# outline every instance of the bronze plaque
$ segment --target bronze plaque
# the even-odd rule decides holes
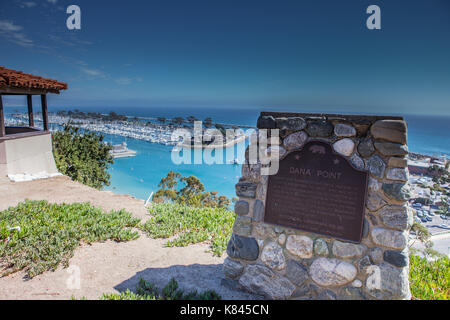
[[[357,243],[361,241],[368,181],[368,173],[354,168],[346,158],[334,152],[330,144],[319,141],[308,142],[301,150],[291,152],[280,161],[278,174],[269,177],[264,222],[332,237],[343,240]]]

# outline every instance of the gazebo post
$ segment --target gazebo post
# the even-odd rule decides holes
[[[29,122],[29,127],[34,127],[34,119],[33,112],[32,99],[32,95],[27,95],[28,114]]]
[[[4,114],[3,107],[2,96],[0,93],[0,137],[4,137],[5,135],[5,127]]]
[[[49,130],[48,125],[48,119],[47,106],[47,102],[46,95],[44,94],[41,95],[42,114],[43,121],[44,131],[48,131]]]

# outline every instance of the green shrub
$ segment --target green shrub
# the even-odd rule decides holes
[[[138,238],[138,233],[130,229],[139,223],[139,219],[133,218],[131,214],[124,211],[113,211],[108,214],[86,203],[64,204],[50,204],[45,201],[26,201],[16,206],[0,212],[0,277],[22,270],[26,270],[28,276],[33,277],[48,270],[55,270],[61,262],[66,267],[74,251],[79,245],[81,240],[87,243],[107,240],[126,241]],[[16,226],[20,227],[20,231],[9,229]]]
[[[411,292],[413,299],[424,300],[448,300],[450,297],[450,260],[446,255],[433,261],[430,261],[426,259],[415,255],[410,255],[410,282]]]
[[[103,143],[103,136],[97,133],[91,132],[80,133],[78,128],[72,127],[70,123],[65,125],[63,131],[58,131],[52,134],[53,148],[53,152],[57,168],[63,174],[68,176],[74,180],[94,188],[100,189],[105,185],[110,185],[110,176],[107,170],[113,162],[113,158],[109,153],[112,148],[111,145]]]
[[[133,292],[127,289],[126,291],[119,294],[103,294],[101,298],[103,300],[220,300],[221,298],[215,291],[209,290],[198,294],[197,291],[193,291],[186,293],[182,290],[178,288],[178,283],[173,277],[160,294],[158,289],[152,284],[145,281],[141,278],[136,289],[136,293]]]
[[[232,232],[232,226],[235,219],[235,214],[223,208],[217,208],[205,207],[207,208],[192,207],[176,204],[155,204],[149,210],[151,217],[146,223],[139,227],[152,238],[167,238],[172,236],[176,236],[176,238],[167,242],[167,246],[185,246],[206,241],[211,243],[211,249],[214,254],[220,256],[225,250],[230,236]]]

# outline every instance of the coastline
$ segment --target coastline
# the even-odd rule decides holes
[[[206,189],[225,195],[231,199],[235,196],[234,184],[237,183],[241,168],[226,161],[222,164],[206,165],[177,165],[173,164],[170,156],[172,147],[176,144],[169,144],[161,140],[160,133],[169,139],[170,135],[163,130],[168,127],[155,124],[156,128],[152,129],[155,137],[149,141],[147,136],[138,136],[132,131],[116,131],[122,124],[118,122],[115,126],[101,132],[108,143],[117,144],[127,143],[129,148],[137,151],[137,156],[128,158],[117,158],[114,164],[109,170],[111,177],[111,185],[107,189],[116,193],[124,193],[131,194],[141,199],[147,199],[149,192],[157,190],[160,179],[172,170],[187,176],[194,175],[200,178]],[[447,123],[431,117],[420,117],[412,119],[410,126],[411,130],[408,139],[412,141],[420,141],[415,143],[409,141],[410,155],[419,155],[423,158],[436,156],[437,152],[433,152],[429,142],[443,146],[442,150],[447,150],[445,139],[436,141],[433,130],[443,131],[443,127],[435,126],[437,120],[439,125]],[[243,159],[243,154],[239,154],[239,148],[233,147],[237,144],[244,141],[236,141],[225,147],[235,149],[236,155],[232,158]],[[35,122],[39,124],[39,114],[36,114]],[[223,120],[230,114],[223,111]],[[54,124],[52,128],[56,129],[59,124]],[[429,132],[430,137],[423,135]],[[222,119],[218,114],[218,120]],[[245,144],[249,143],[247,138]],[[52,119],[54,113],[50,115]],[[426,120],[430,120],[427,124]]]
[[[443,155],[450,160],[450,146],[442,134],[447,128],[450,117],[446,116],[427,115],[419,114],[401,114],[407,122],[409,127],[408,143],[411,154],[419,154],[423,156],[432,157]],[[169,119],[178,114],[182,115],[191,114],[198,117],[203,117],[207,114],[216,119],[217,123],[228,124],[235,119],[237,124],[233,125],[242,128],[255,128],[253,124],[256,123],[257,117],[260,111],[269,108],[249,108],[241,110],[241,116],[237,119],[226,109],[210,110],[208,114],[203,107],[191,108],[188,112],[179,108],[173,108],[169,110],[163,109],[150,108],[145,110],[140,107],[80,107],[80,109],[87,113],[99,111],[104,115],[107,110],[112,110],[119,113],[126,113],[128,119],[138,118],[147,119],[157,119],[159,114]],[[6,112],[5,116],[6,120],[16,113],[21,113],[26,114],[26,109],[22,106],[11,106],[8,108],[15,108],[15,112]],[[58,112],[65,112],[76,109],[76,107],[60,107],[49,113],[51,117]],[[35,115],[36,122],[39,123],[40,115],[38,111]],[[126,138],[135,138],[130,134],[122,136]],[[103,131],[104,134],[116,134],[113,132]],[[145,113],[153,115],[147,117]],[[22,120],[27,123],[27,118]],[[309,111],[306,107],[303,111]],[[158,141],[148,141],[158,143]]]
[[[104,134],[116,135],[128,138],[166,145],[178,145],[185,148],[202,148],[207,149],[228,148],[249,138],[245,133],[229,142],[220,145],[210,144],[195,145],[195,144],[190,145],[185,143],[180,144],[181,140],[174,140],[173,134],[176,130],[183,129],[193,132],[193,128],[186,125],[187,122],[181,122],[177,125],[173,123],[167,124],[125,120],[107,121],[99,120],[88,117],[84,119],[75,118],[50,114],[49,117],[49,125],[52,126],[51,131],[59,130],[66,123],[71,122],[73,126],[86,130]],[[16,113],[11,116],[6,118],[7,125],[20,125],[27,120],[27,114],[21,113]],[[251,126],[215,123],[216,128],[224,130],[225,126],[239,129],[246,128],[256,128]],[[147,117],[120,116],[130,119],[137,119],[158,120],[157,118]],[[34,119],[37,125],[42,122],[41,114],[37,114]],[[202,128],[206,130],[212,126]],[[56,124],[57,128],[53,128]]]

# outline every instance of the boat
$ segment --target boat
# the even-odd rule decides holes
[[[129,149],[128,148],[126,143],[124,142],[121,144],[112,146],[113,148],[110,152],[110,153],[113,157],[114,158],[123,158],[132,157],[136,156],[136,151]]]

